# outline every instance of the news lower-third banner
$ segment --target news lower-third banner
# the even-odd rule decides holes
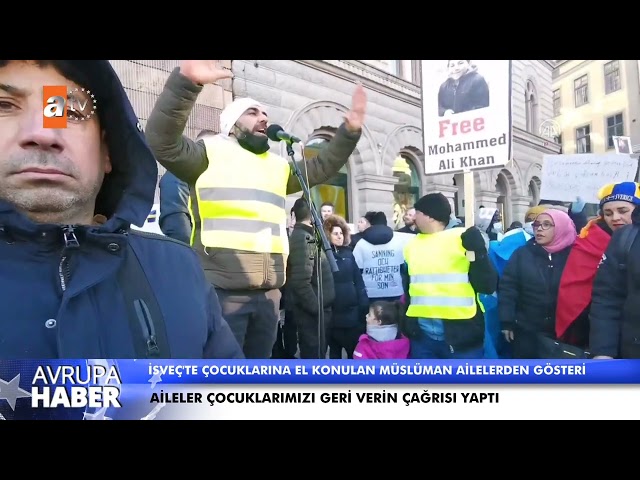
[[[465,360],[461,361],[413,360],[392,361],[236,360],[142,360],[86,359],[82,360],[0,360],[0,420],[189,420],[212,419],[580,419],[640,419],[640,360]]]

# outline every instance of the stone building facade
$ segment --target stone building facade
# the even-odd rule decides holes
[[[640,151],[640,124],[637,120],[640,116],[640,72],[638,60],[560,60],[555,63],[553,78],[554,119],[559,127],[560,140],[564,154],[601,154],[615,152],[613,136],[630,136],[634,152]]]
[[[362,82],[368,93],[369,106],[363,136],[347,166],[326,184],[313,189],[314,201],[330,201],[353,223],[368,210],[381,210],[401,225],[401,211],[426,192],[439,191],[449,197],[458,215],[464,215],[462,175],[425,176],[420,110],[419,61],[401,60],[319,60],[222,60],[224,65],[234,70],[234,80],[223,80],[217,85],[206,85],[187,124],[186,134],[193,139],[202,129],[218,131],[220,111],[236,97],[250,96],[267,105],[271,123],[278,123],[289,132],[307,141],[304,150],[296,149],[297,158],[314,156],[318,148],[331,137],[349,107],[355,82]],[[527,208],[539,200],[540,176],[543,155],[559,153],[559,147],[552,139],[539,136],[541,122],[553,118],[552,81],[552,64],[544,60],[513,61],[513,121],[514,153],[512,161],[504,167],[475,173],[476,205],[497,206],[503,210],[506,222],[521,220]],[[120,77],[143,127],[172,69],[178,66],[179,60],[111,60],[112,64]],[[272,148],[285,156],[284,145],[274,144]],[[291,205],[299,194],[288,199]],[[159,177],[165,171],[159,165]]]
[[[385,211],[391,223],[401,226],[401,212],[423,194],[439,190],[449,198],[458,215],[464,215],[462,175],[425,176],[421,122],[419,61],[295,60],[232,60],[234,97],[251,97],[266,105],[271,123],[277,123],[287,131],[305,140],[305,148],[296,150],[297,158],[311,158],[320,146],[329,139],[342,120],[349,107],[355,82],[361,82],[367,90],[369,102],[366,123],[360,143],[345,168],[325,184],[313,189],[314,202],[331,201],[352,224],[369,209]],[[539,136],[541,122],[552,117],[552,64],[545,60],[513,61],[513,90],[512,105],[514,145],[513,158],[506,167],[475,172],[476,204],[501,208],[507,224],[515,220],[522,221],[525,211],[539,200],[541,166],[544,155],[559,153],[559,146],[552,139]],[[274,144],[271,149],[285,155],[284,145]],[[299,194],[289,199],[290,206]]]

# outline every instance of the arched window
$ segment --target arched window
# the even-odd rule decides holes
[[[334,213],[341,216],[350,223],[349,187],[348,168],[345,164],[336,175],[323,184],[314,187],[310,189],[312,200],[316,207],[319,209],[323,202],[331,202],[334,206]],[[305,145],[304,150],[304,156],[307,161],[318,156],[320,150],[328,144],[330,137],[329,133],[316,134],[309,139]],[[302,170],[303,177],[306,171]]]
[[[393,207],[394,215],[394,221],[396,228],[400,228],[404,226],[403,217],[407,209],[411,208],[420,197],[421,184],[420,177],[416,168],[413,160],[407,155],[400,153],[396,158],[392,169],[394,177],[398,178],[398,182],[394,187],[394,203]]]
[[[537,95],[535,87],[532,81],[528,79],[526,86],[525,97],[526,119],[526,130],[531,133],[538,133],[535,131],[538,127],[538,114],[537,116],[538,102]]]
[[[540,200],[540,185],[541,183],[539,177],[533,177],[529,183],[528,193],[531,198],[530,207],[537,206]]]

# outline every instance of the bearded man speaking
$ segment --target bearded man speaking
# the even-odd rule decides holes
[[[269,358],[276,339],[280,300],[280,289],[284,284],[289,247],[286,224],[285,197],[302,190],[298,180],[291,172],[287,159],[270,152],[267,134],[268,118],[265,107],[251,98],[236,99],[220,114],[221,130],[219,135],[194,142],[183,135],[188,118],[204,85],[232,77],[232,72],[219,66],[216,60],[185,60],[170,75],[147,123],[146,136],[158,162],[179,178],[188,183],[196,194],[198,211],[195,220],[199,228],[193,243],[200,256],[208,280],[214,285],[222,306],[223,314],[248,358]],[[353,95],[351,108],[333,138],[317,157],[300,167],[308,172],[309,187],[326,182],[345,165],[360,139],[367,102],[364,88],[358,84]]]

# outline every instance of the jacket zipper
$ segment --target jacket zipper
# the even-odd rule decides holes
[[[547,293],[547,298],[553,298],[551,294],[551,281],[552,283],[554,273],[552,269],[554,268],[552,254],[548,252],[548,257],[549,263],[547,264],[546,275],[543,275],[545,281],[545,285]],[[547,318],[551,318],[556,317],[552,310],[547,305],[546,314]]]
[[[71,225],[66,225],[62,227],[64,241],[64,245],[58,269],[58,273],[62,292],[65,292],[68,287],[71,276],[70,260],[72,251],[79,248],[80,244],[75,234],[75,228]],[[140,299],[135,301],[135,308],[146,344],[148,357],[157,357],[160,352],[154,324],[147,306],[143,300]],[[167,238],[163,236],[155,235],[157,237]]]
[[[75,234],[74,226],[70,225],[66,225],[62,227],[64,243],[64,247],[62,251],[61,260],[59,264],[58,271],[61,289],[63,293],[66,291],[71,277],[70,258],[70,253],[75,249],[79,248],[80,245]]]
[[[135,309],[146,343],[148,357],[156,357],[159,355],[160,351],[158,344],[154,323],[149,310],[144,300],[139,299],[134,302]]]

